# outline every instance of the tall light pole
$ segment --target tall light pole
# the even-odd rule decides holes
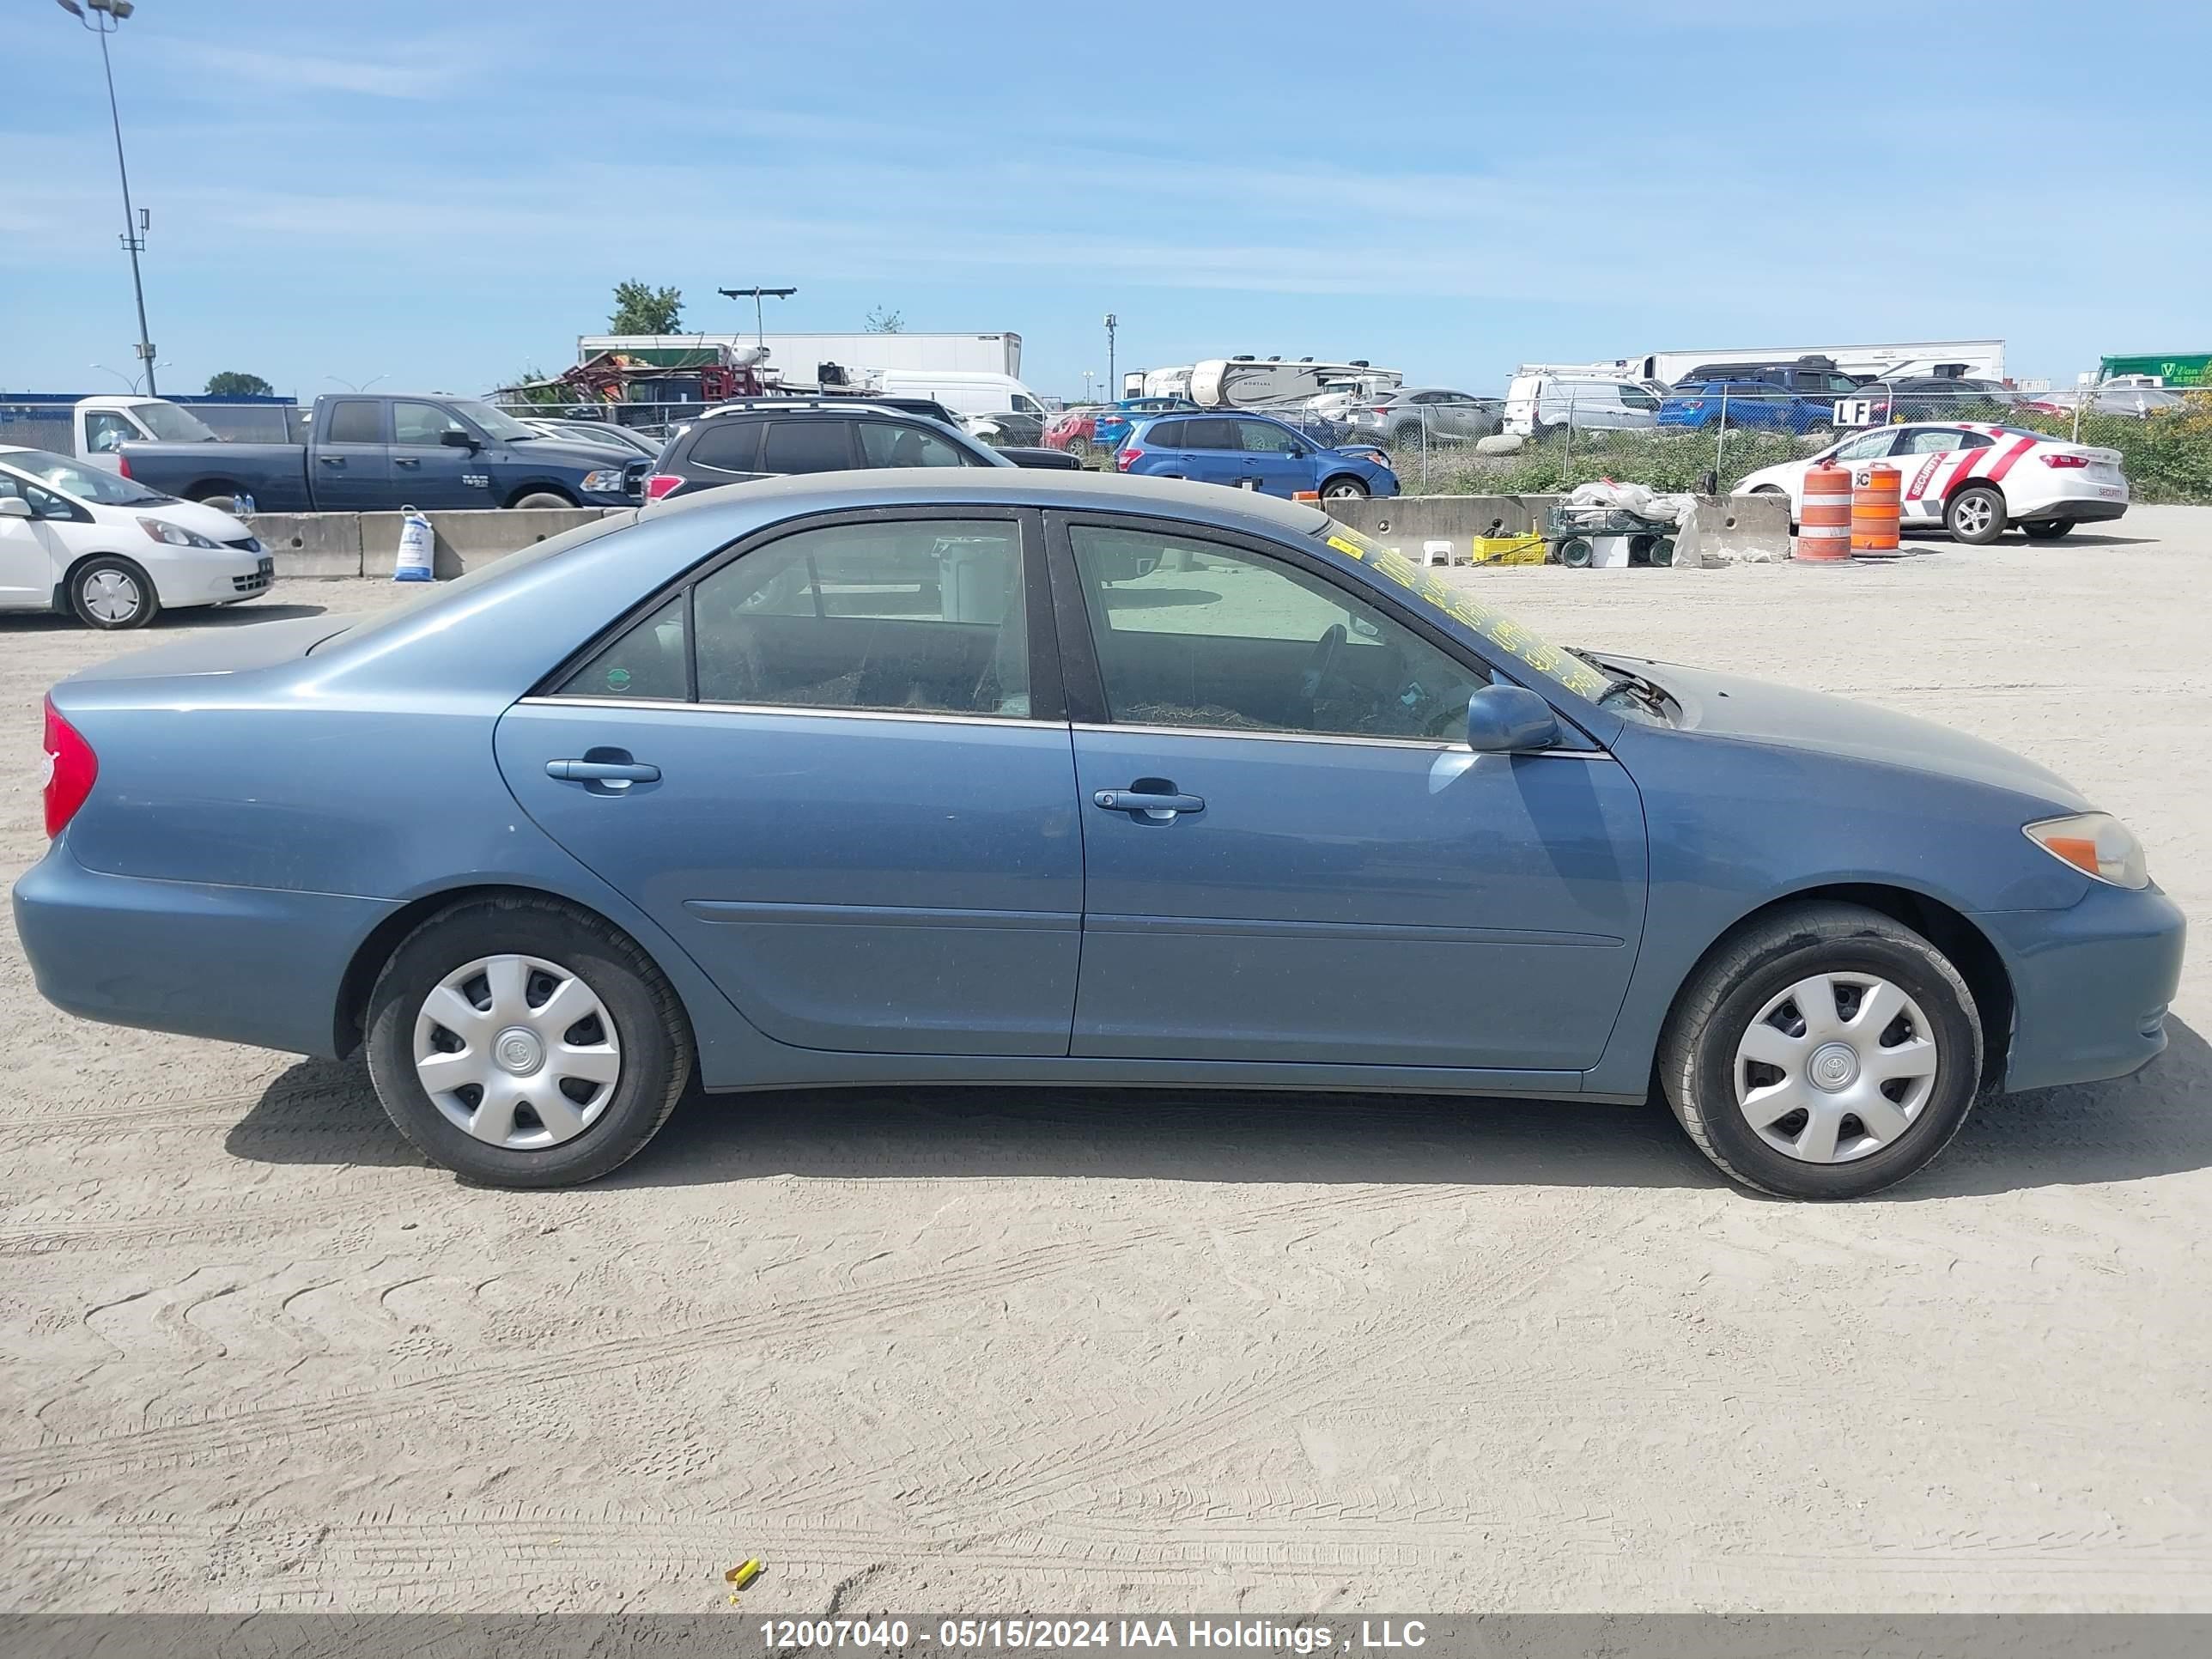
[[[1108,335],[1109,352],[1109,368],[1107,383],[1107,395],[1109,402],[1119,398],[1121,394],[1115,376],[1115,334],[1117,321],[1115,314],[1109,312],[1104,315],[1103,323]]]
[[[132,207],[106,37],[136,9],[131,0],[59,0],[58,3],[76,17],[85,28],[99,35],[125,213],[125,228],[120,240],[130,256],[139,331],[137,355],[144,367],[147,396],[158,396],[155,382],[155,348],[149,339],[138,256],[143,248],[146,222]]]

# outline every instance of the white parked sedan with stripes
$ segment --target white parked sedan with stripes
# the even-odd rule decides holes
[[[1734,495],[1782,495],[1789,498],[1793,527],[1801,509],[1804,474],[1814,465],[1827,461],[1858,471],[1881,461],[1900,471],[1901,525],[1944,528],[1958,541],[1978,544],[1994,541],[2009,526],[2019,527],[2030,540],[2056,539],[2081,522],[2118,519],[2130,500],[2119,452],[2077,445],[2050,435],[2018,428],[1970,422],[1920,422],[1882,428],[1847,436],[1806,459],[1767,467],[1746,477]]]

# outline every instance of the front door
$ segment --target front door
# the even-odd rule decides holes
[[[325,511],[374,511],[392,507],[389,436],[385,403],[376,398],[337,398],[319,407],[318,426],[309,449],[309,481],[315,508]]]
[[[1075,994],[1083,872],[1070,738],[1048,672],[1041,699],[1030,689],[1031,629],[1048,629],[1034,518],[969,509],[953,516],[852,516],[779,535],[719,564],[501,719],[495,744],[508,787],[542,829],[665,927],[767,1036],[799,1048],[884,1053],[1065,1055]]]
[[[1625,771],[1601,750],[1477,757],[1463,743],[1466,701],[1489,672],[1347,588],[1322,565],[1138,526],[1073,520],[1056,527],[1054,578],[1079,590],[1083,634],[1063,639],[1086,852],[1085,937],[1073,1051],[1079,1055],[1364,1063],[1571,1073],[1596,1063],[1620,1007],[1640,934],[1647,867],[1640,798]],[[1148,559],[1151,575],[1110,580]]]
[[[432,404],[396,400],[392,405],[392,441],[389,453],[393,488],[410,504],[426,509],[489,508],[498,505],[490,490],[488,459],[481,448],[448,445],[443,434],[450,431],[480,442],[480,437],[445,408]]]
[[[1243,452],[1243,475],[1260,493],[1286,498],[1297,491],[1317,487],[1311,446],[1290,430],[1270,421],[1242,419],[1237,422]]]

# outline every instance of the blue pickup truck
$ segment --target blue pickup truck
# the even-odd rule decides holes
[[[305,444],[126,441],[118,451],[123,474],[163,493],[230,510],[245,495],[264,512],[378,511],[412,506],[426,509],[624,506],[639,501],[647,465],[634,451],[547,437],[480,400],[449,397],[340,394],[317,398]]]

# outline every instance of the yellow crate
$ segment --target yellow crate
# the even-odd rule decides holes
[[[1540,535],[1519,536],[1474,538],[1471,544],[1471,562],[1475,564],[1495,563],[1517,564],[1545,562],[1546,543]]]

